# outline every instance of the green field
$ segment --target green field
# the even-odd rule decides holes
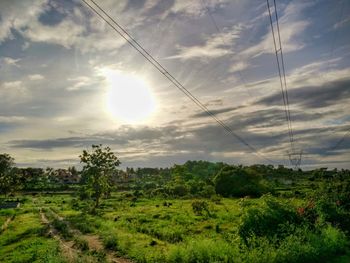
[[[349,258],[346,254],[348,250],[348,240],[341,231],[329,225],[313,232],[305,228],[296,229],[276,243],[265,237],[260,237],[250,245],[243,245],[239,232],[239,227],[242,223],[242,217],[248,210],[259,209],[269,200],[274,198],[270,196],[259,198],[235,198],[189,199],[140,198],[133,200],[125,193],[114,193],[111,197],[105,200],[95,215],[87,213],[88,203],[79,201],[74,195],[51,195],[21,196],[24,203],[20,208],[0,210],[1,223],[5,222],[7,218],[12,218],[0,236],[0,262],[322,262],[348,262]],[[289,206],[299,207],[306,203],[301,199],[279,197],[276,201]],[[205,201],[209,207],[200,214],[194,212],[191,204],[195,201]],[[275,226],[276,233],[281,226]]]
[[[309,171],[295,170],[281,166],[263,165],[242,166],[202,161],[191,161],[168,168],[143,168],[118,170],[119,161],[109,147],[93,146],[92,154],[85,151],[81,160],[86,163],[81,171],[71,168],[64,170],[14,167],[8,154],[3,158],[8,165],[0,175],[0,188],[3,197],[0,201],[0,262],[136,262],[147,263],[160,262],[186,263],[235,262],[271,263],[284,262],[329,262],[333,263],[350,262],[350,171],[324,168]]]

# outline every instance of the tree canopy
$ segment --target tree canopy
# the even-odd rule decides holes
[[[84,150],[80,156],[81,162],[84,164],[82,172],[84,178],[85,184],[84,192],[96,199],[95,200],[94,209],[98,207],[100,203],[100,199],[102,195],[108,193],[112,186],[111,181],[111,177],[117,172],[117,168],[120,164],[120,162],[116,155],[112,152],[110,147],[104,147],[101,145],[92,145],[92,151],[90,152]]]

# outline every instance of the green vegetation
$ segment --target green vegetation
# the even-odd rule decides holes
[[[111,262],[119,258],[126,262],[311,262],[350,262],[350,172],[346,170],[334,170],[320,169],[312,171],[297,171],[283,167],[257,165],[246,167],[200,161],[192,161],[166,169],[148,168],[129,169],[125,172],[114,168],[120,163],[114,155],[110,155],[110,149],[95,145],[92,153],[83,153],[82,161],[86,165],[82,173],[70,168],[81,177],[80,183],[61,188],[59,180],[54,180],[55,170],[50,169],[50,183],[35,192],[24,190],[29,189],[25,177],[15,196],[1,198],[0,203],[17,200],[23,204],[18,208],[0,210],[0,223],[3,227],[0,233],[0,262]],[[65,189],[60,194],[56,189]],[[48,172],[41,174],[45,179]]]
[[[92,145],[93,152],[89,153],[85,149],[80,157],[81,161],[84,165],[82,173],[84,184],[83,190],[85,191],[85,197],[92,197],[95,199],[94,208],[95,209],[99,207],[99,203],[102,195],[109,193],[112,187],[111,180],[112,175],[117,172],[116,167],[119,167],[120,162],[114,154],[109,147],[102,148],[102,145]]]

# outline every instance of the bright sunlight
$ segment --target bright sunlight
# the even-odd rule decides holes
[[[121,71],[108,69],[104,69],[103,74],[106,78],[108,82],[108,88],[106,96],[106,108],[108,113],[115,119],[123,121],[123,122],[136,124],[146,121],[156,109],[156,105],[154,97],[146,81],[143,79],[133,74],[127,73]]]

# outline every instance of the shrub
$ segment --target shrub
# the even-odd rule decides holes
[[[197,215],[202,215],[204,211],[205,212],[209,215],[210,214],[209,211],[209,206],[207,202],[203,201],[194,201],[193,203],[192,201],[192,206],[193,212]]]
[[[85,251],[89,250],[89,246],[87,240],[77,237],[73,239],[75,240],[74,241],[75,247],[76,247],[81,250],[84,251]]]
[[[68,227],[67,223],[62,220],[56,219],[54,219],[52,225],[53,223],[54,228],[58,230],[62,236],[63,238],[68,239],[72,237],[72,234]]]
[[[333,201],[324,199],[319,199],[316,203],[315,209],[318,215],[318,219],[319,223],[323,224],[330,223],[334,226],[336,226],[345,231],[349,233],[350,231],[350,213],[345,210],[341,205],[337,205],[337,203]]]
[[[245,244],[247,244],[256,237],[265,237],[272,241],[275,238],[282,238],[287,235],[293,232],[295,225],[301,223],[301,220],[297,213],[296,214],[295,208],[285,203],[280,202],[275,199],[268,196],[263,198],[263,204],[258,208],[250,208],[246,210],[241,219],[238,231],[240,237],[241,237]]]
[[[205,185],[202,190],[203,191],[200,191],[199,195],[206,198],[210,198],[216,194],[215,189],[215,187],[211,185]]]
[[[176,184],[172,186],[169,189],[169,193],[174,196],[178,196],[181,197],[187,195],[189,192],[189,190],[187,186],[182,184]]]
[[[263,194],[268,192],[268,188],[260,176],[249,173],[244,169],[240,167],[231,166],[227,166],[222,168],[220,172],[215,176],[214,180],[216,193],[226,197],[232,196],[236,197],[253,196],[260,196]]]
[[[118,244],[118,240],[116,235],[109,235],[111,236],[107,236],[103,241],[104,247],[109,250],[117,251],[119,246]]]

